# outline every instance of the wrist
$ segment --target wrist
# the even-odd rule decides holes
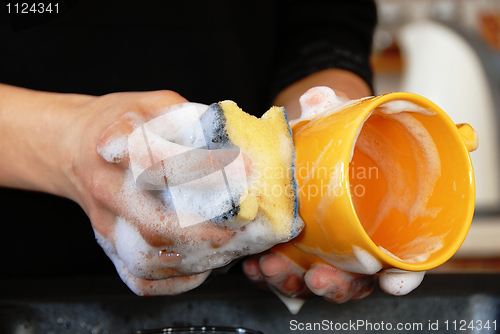
[[[75,135],[81,131],[70,128],[78,116],[72,111],[79,110],[78,106],[86,102],[93,97],[82,95],[41,92],[5,85],[0,85],[0,152],[3,156],[3,162],[0,162],[0,185],[9,187],[46,192],[71,198],[71,183],[67,175],[67,170],[70,169],[72,156],[69,151],[70,146],[74,143]]]
[[[87,109],[89,105],[98,98],[93,96],[76,94],[59,94],[56,99],[52,104],[51,109],[48,113],[50,118],[54,120],[51,128],[53,132],[48,139],[48,144],[55,149],[49,149],[53,154],[48,154],[44,157],[40,157],[44,165],[54,173],[52,178],[48,180],[50,189],[44,189],[44,191],[68,198],[80,203],[79,197],[81,185],[80,175],[77,175],[77,168],[82,165],[81,160],[85,153],[85,147],[91,136],[90,132],[92,120],[92,110]]]
[[[326,69],[310,75],[285,88],[275,99],[274,105],[284,106],[290,120],[300,117],[301,111],[300,109],[299,98],[309,89],[316,86],[324,86],[332,88],[338,94],[346,95],[348,99],[357,99],[371,95],[371,90],[367,83],[359,76],[349,71],[338,69]]]

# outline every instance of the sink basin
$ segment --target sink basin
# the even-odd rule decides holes
[[[76,277],[30,280],[0,280],[0,333],[41,333],[45,334],[66,333],[78,334],[133,333],[139,330],[171,326],[187,327],[192,326],[225,326],[240,327],[262,331],[267,334],[288,333],[309,326],[317,326],[310,333],[323,332],[343,326],[357,326],[358,331],[377,330],[377,326],[390,324],[395,329],[399,322],[404,326],[422,326],[424,332],[431,325],[438,325],[440,331],[444,331],[448,320],[448,329],[453,330],[453,320],[458,328],[462,320],[468,322],[481,320],[484,325],[489,320],[491,334],[495,332],[493,320],[500,324],[500,290],[498,286],[500,274],[429,274],[418,289],[406,296],[400,297],[386,295],[377,287],[373,293],[364,300],[338,305],[328,303],[319,297],[306,302],[301,311],[293,316],[273,293],[254,286],[238,271],[214,278],[193,291],[177,296],[146,298],[135,296],[116,276]]]

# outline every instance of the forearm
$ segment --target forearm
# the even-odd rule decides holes
[[[77,106],[86,102],[93,97],[82,95],[41,92],[0,84],[0,156],[0,186],[17,188],[29,190],[42,191],[71,198],[71,182],[68,176],[71,169],[70,147],[78,129],[74,125],[80,115],[70,112]]]
[[[372,94],[369,86],[362,78],[351,72],[345,70],[335,69],[326,69],[308,76],[287,87],[278,95],[274,101],[274,105],[284,106],[290,120],[300,117],[300,108],[299,99],[301,95],[311,88],[317,86],[326,86],[331,88],[338,94],[345,94],[348,99],[358,99]]]

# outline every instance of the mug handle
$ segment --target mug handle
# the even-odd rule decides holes
[[[465,144],[468,151],[469,152],[471,152],[477,149],[478,145],[478,139],[476,131],[469,124],[465,123],[460,123],[462,124],[456,124],[458,132],[459,132]]]

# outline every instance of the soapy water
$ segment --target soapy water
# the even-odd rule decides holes
[[[382,271],[378,276],[379,282],[381,289],[389,294],[399,296],[405,295],[412,291],[419,286],[423,279],[426,273],[425,271],[419,272],[410,272],[394,268]]]
[[[424,262],[435,252],[439,250],[443,247],[443,239],[448,233],[438,236],[432,236],[428,233],[417,237],[403,246],[403,250],[398,250],[398,256],[392,253],[383,247],[382,246],[378,246],[382,251],[393,258],[402,262],[411,263],[420,263]]]
[[[406,113],[394,114],[385,117],[397,121],[411,137],[409,141],[412,147],[413,155],[407,158],[414,159],[417,170],[417,193],[411,193],[408,189],[406,180],[409,176],[394,157],[399,155],[390,139],[385,136],[381,130],[366,122],[356,142],[356,148],[373,160],[386,179],[388,189],[380,205],[374,224],[367,228],[367,234],[372,235],[393,208],[404,213],[410,225],[417,217],[428,216],[434,218],[440,210],[439,208],[427,208],[428,200],[441,173],[440,159],[436,146],[430,135],[422,124],[412,116]]]
[[[117,216],[114,230],[108,236],[102,236],[96,230],[96,239],[113,262],[123,281],[136,293],[150,295],[182,292],[185,287],[178,291],[172,286],[159,287],[155,285],[149,288],[137,283],[137,279],[154,280],[204,273],[205,278],[212,269],[223,266],[240,257],[261,252],[289,239],[290,235],[279,235],[264,214],[260,210],[254,220],[246,221],[238,216],[238,206],[245,198],[249,189],[259,188],[251,182],[257,181],[251,174],[251,159],[225,137],[223,121],[214,113],[207,112],[208,106],[195,103],[186,103],[168,108],[158,117],[146,123],[135,122],[133,132],[129,135],[113,137],[97,150],[109,162],[116,162],[128,154],[130,158],[130,168],[126,170],[123,186],[115,200],[125,213]],[[204,280],[199,274],[189,283],[192,288]],[[299,234],[302,224],[298,223],[294,227],[293,235]]]

